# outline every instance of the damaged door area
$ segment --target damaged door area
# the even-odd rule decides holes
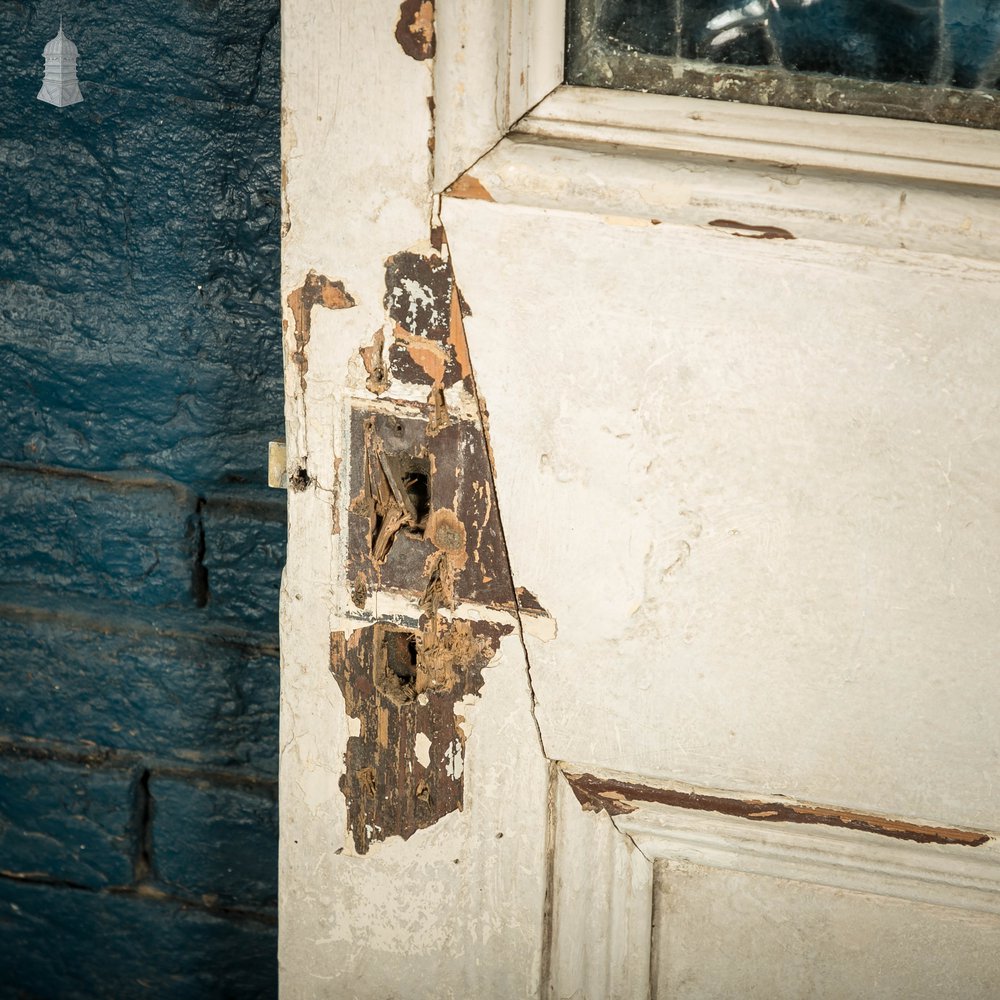
[[[358,610],[370,610],[369,597],[383,589],[417,599],[423,610],[469,602],[515,612],[516,606],[497,509],[490,452],[484,429],[485,411],[477,392],[465,337],[464,318],[471,313],[456,284],[450,262],[439,253],[425,254],[407,250],[395,254],[385,261],[385,325],[359,353],[368,376],[366,387],[377,398],[353,409],[350,424],[350,484],[347,567],[352,599]],[[434,245],[444,251],[444,231],[435,230]],[[413,402],[391,397],[422,398],[427,402]]]
[[[477,395],[465,339],[464,317],[470,313],[456,287],[450,263],[440,254],[403,251],[385,261],[385,323],[359,352],[370,397],[353,403],[348,427],[350,498],[345,536],[346,583],[352,605],[348,616],[367,623],[331,636],[331,668],[344,697],[347,714],[357,722],[347,743],[341,789],[347,801],[349,825],[357,854],[366,854],[372,842],[396,835],[405,838],[463,806],[465,738],[457,708],[464,698],[479,695],[502,636],[515,631],[519,598],[512,583],[498,514],[483,406]],[[379,594],[394,597],[379,619]],[[434,245],[443,250],[443,232]]]
[[[352,308],[357,304],[346,290],[342,281],[334,281],[310,269],[303,284],[288,295],[287,304],[292,313],[294,328],[295,349],[290,358],[298,370],[301,389],[305,392],[307,375],[309,367],[308,352],[312,323],[312,311],[315,305],[334,310]]]
[[[403,251],[386,260],[384,304],[388,320],[392,326],[393,341],[388,349],[390,365],[393,375],[402,382],[430,386],[439,393],[462,380],[470,394],[475,391],[462,318],[471,314],[455,282],[450,263],[441,256]]]
[[[485,440],[477,419],[452,419],[434,432],[431,406],[398,404],[387,411],[358,408],[352,413],[350,478],[353,495],[349,506],[347,568],[352,600],[359,609],[365,609],[374,590],[387,590],[417,598],[424,611],[468,602],[514,611],[514,598],[498,518]]]
[[[483,670],[496,654],[501,636],[513,630],[511,626],[485,622],[449,621],[436,614],[423,616],[416,630],[380,622],[354,630],[347,639],[342,631],[333,634],[331,644],[331,669],[341,689],[350,718],[360,720],[357,735],[349,736],[340,786],[347,802],[349,824],[358,855],[366,853],[371,843],[395,834],[405,839],[463,805],[465,735],[455,708],[467,695],[478,695],[483,685]]]

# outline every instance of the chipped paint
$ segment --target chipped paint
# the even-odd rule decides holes
[[[308,367],[307,349],[311,336],[312,309],[316,304],[328,309],[344,309],[354,307],[356,303],[341,281],[332,281],[325,276],[310,269],[302,286],[291,292],[287,297],[287,304],[292,313],[294,325],[295,349],[292,354],[292,360],[298,369],[301,389],[305,392]]]
[[[773,239],[791,240],[796,238],[789,230],[780,227],[765,225],[752,225],[723,219],[709,221],[708,226],[729,230],[731,235],[739,237],[768,240]]]
[[[371,379],[378,375],[379,358],[393,385],[428,388],[427,404],[395,404],[391,412],[355,410],[350,425],[352,498],[349,509],[348,576],[355,605],[363,608],[369,593],[388,589],[410,594],[426,607],[468,602],[517,611],[498,518],[490,458],[465,335],[464,318],[471,313],[456,285],[450,262],[442,255],[409,250],[396,253],[385,262],[385,296],[386,328],[393,331],[393,342],[380,348],[378,338],[360,351]],[[418,475],[428,506],[423,519],[407,501],[406,475]],[[464,392],[467,405],[450,413],[445,392],[456,387]],[[442,229],[439,244],[447,246]]]
[[[547,612],[541,604],[535,594],[523,586],[516,587],[516,594],[519,611],[522,615],[543,616],[547,616]]]
[[[390,389],[391,383],[384,357],[384,351],[385,337],[382,329],[378,328],[373,335],[372,345],[358,349],[367,374],[366,388],[375,395],[381,395]]]
[[[565,775],[578,800],[586,810],[604,811],[613,816],[633,812],[637,807],[636,803],[652,803],[680,808],[713,812],[760,822],[781,822],[823,825],[861,831],[888,837],[930,844],[955,845],[978,847],[992,839],[985,833],[954,828],[929,826],[855,811],[783,801],[743,799],[629,782],[582,773]]]
[[[440,256],[404,251],[391,256],[385,263],[385,309],[394,333],[394,342],[388,348],[389,365],[393,377],[407,383],[429,385],[443,390],[472,375],[463,321],[470,312],[456,285],[450,263]]]
[[[414,741],[414,754],[415,758],[425,769],[430,767],[430,755],[431,743],[429,737],[422,732],[418,732],[415,736]]]
[[[481,181],[471,174],[467,173],[460,176],[447,190],[445,194],[451,197],[463,199],[481,200],[489,202],[495,202],[493,196]]]
[[[349,739],[342,787],[357,853],[365,853],[373,840],[409,835],[462,806],[465,735],[456,705],[479,696],[483,669],[495,654],[501,636],[514,630],[522,599],[531,617],[548,618],[527,590],[515,595],[497,512],[494,479],[485,431],[485,410],[476,392],[463,325],[469,310],[455,283],[443,229],[436,238],[439,253],[404,250],[385,260],[385,323],[359,352],[368,376],[366,388],[382,399],[353,407],[349,423],[351,499],[348,506],[347,582],[352,603],[362,616],[382,614],[382,619],[331,639],[331,667],[342,690],[348,715],[361,721],[359,731]],[[410,630],[396,623],[419,616],[419,627]],[[427,389],[427,402],[413,402],[412,393]]]
[[[423,616],[416,631],[381,623],[359,628],[346,637],[342,631],[331,634],[330,667],[344,696],[347,714],[360,723],[357,735],[349,736],[340,786],[347,802],[349,824],[357,854],[366,854],[372,842],[396,835],[405,839],[463,805],[465,736],[454,707],[466,697],[478,695],[483,685],[483,672],[498,651],[500,637],[510,632],[512,627],[485,622],[447,621],[435,614]]]
[[[429,60],[435,56],[436,42],[434,20],[434,5],[432,0],[403,0],[400,6],[400,14],[395,30],[395,38],[404,52],[417,61]]]

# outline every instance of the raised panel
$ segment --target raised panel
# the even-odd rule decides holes
[[[995,996],[1000,977],[1000,867],[996,843],[985,836],[887,821],[880,832],[870,816],[862,828],[837,825],[856,822],[846,813],[798,804],[733,798],[718,790],[685,790],[633,775],[630,782],[582,774],[579,766],[557,766],[553,817],[550,921],[549,998],[581,1000],[612,997],[706,1000],[762,995],[776,1000],[953,997],[974,1000]]]
[[[607,815],[582,809],[556,764],[552,766],[550,793],[550,884],[546,958],[547,1000],[646,1000],[649,994],[653,865],[628,837],[622,835]]]
[[[1000,981],[1000,918],[785,879],[676,862],[659,862],[656,866],[653,941],[653,997],[659,1000],[729,1000],[734,997],[758,996],[776,1000],[891,1000],[938,1000],[945,997],[966,1000],[994,1000]]]
[[[941,255],[761,235],[771,221],[767,210],[733,220],[757,230],[714,227],[712,209],[702,207],[703,225],[665,215],[652,221],[447,198],[444,213],[458,281],[473,312],[466,323],[478,386],[489,410],[499,503],[515,581],[535,593],[558,627],[551,642],[526,635],[540,727],[548,756],[713,787],[781,795],[939,824],[994,829],[1000,818],[989,778],[1000,754],[995,656],[1000,622],[993,579],[998,550],[995,498],[1000,492],[996,385],[1000,368],[995,322],[1000,296],[996,267]],[[588,164],[573,160],[584,185]]]

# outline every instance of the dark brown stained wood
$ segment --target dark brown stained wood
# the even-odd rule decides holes
[[[381,400],[353,407],[350,419],[349,491],[346,571],[350,599],[362,618],[378,612],[377,594],[386,590],[409,598],[420,624],[412,628],[385,620],[331,636],[331,668],[344,695],[347,713],[360,723],[360,734],[349,738],[342,782],[356,852],[365,854],[372,841],[411,834],[463,806],[464,736],[454,710],[457,701],[481,691],[484,669],[513,625],[455,619],[451,613],[463,603],[480,604],[519,614],[500,525],[483,406],[476,392],[464,331],[464,317],[470,315],[446,258],[403,250],[385,261],[385,331],[393,331],[391,344],[381,330],[359,352],[369,377],[365,387]],[[462,389],[464,415],[450,411],[445,389]],[[394,398],[401,388],[417,386],[426,403]],[[520,596],[533,614],[545,613],[526,591]],[[442,228],[432,238],[442,252],[448,243]]]
[[[423,617],[415,630],[380,622],[354,630],[346,640],[343,632],[332,633],[330,667],[344,696],[347,714],[360,722],[360,734],[349,737],[340,787],[347,802],[349,826],[357,853],[365,854],[372,842],[398,835],[405,839],[463,805],[465,738],[454,706],[467,695],[478,695],[483,685],[483,671],[496,654],[501,636],[512,628],[486,622],[448,621],[433,613]]]
[[[733,220],[718,219],[708,222],[709,226],[730,230],[733,236],[756,239],[777,239],[790,240],[796,238],[791,232],[784,228],[768,225],[756,225],[741,223]]]
[[[948,845],[981,846],[991,839],[988,834],[954,828],[928,826],[849,810],[779,801],[748,800],[663,788],[585,774],[565,774],[577,798],[586,809],[606,811],[610,815],[620,815],[635,811],[637,803],[646,802],[681,808],[713,812],[760,822],[816,824],[858,830],[883,836],[919,842]]]
[[[438,255],[425,255],[403,250],[386,260],[384,305],[394,333],[394,340],[386,349],[391,375],[402,382],[446,388],[471,375],[462,317],[469,315],[468,308],[456,286],[450,263]]]
[[[454,419],[431,435],[431,407],[415,405],[392,413],[355,409],[351,421],[351,498],[348,517],[348,579],[352,592],[360,595],[383,589],[411,594],[418,599],[431,598],[430,590],[436,588],[439,607],[469,602],[514,609],[514,593],[509,578],[487,450],[479,422]],[[407,484],[426,472],[429,508],[424,523],[418,525],[415,511],[408,508]]]
[[[395,37],[405,54],[418,61],[434,58],[436,46],[434,19],[434,0],[403,0],[400,6],[400,14],[395,31]]]
[[[539,601],[536,595],[526,588],[522,587],[516,587],[516,594],[519,613],[523,615],[531,615],[541,617],[548,617],[548,613]]]

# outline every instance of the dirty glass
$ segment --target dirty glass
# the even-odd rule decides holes
[[[994,128],[1000,127],[1000,0],[568,0],[567,83],[819,110]]]

